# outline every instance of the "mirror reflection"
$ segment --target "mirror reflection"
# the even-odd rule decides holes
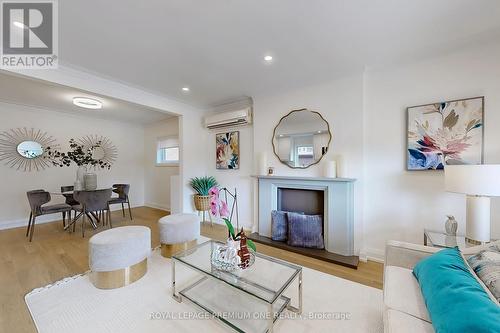
[[[318,163],[327,152],[331,139],[331,135],[328,122],[317,112],[303,109],[301,110],[294,110],[282,118],[274,130],[273,141],[273,146],[274,152],[281,162],[293,168],[306,168],[314,164]]]
[[[43,153],[43,148],[41,144],[37,142],[33,141],[23,141],[17,146],[17,150],[20,155],[26,158],[31,159],[41,156]]]
[[[104,158],[105,154],[105,152],[103,148],[99,146],[98,147],[94,147],[92,150],[92,158],[95,160],[100,160]]]

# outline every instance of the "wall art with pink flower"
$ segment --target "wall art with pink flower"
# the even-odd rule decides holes
[[[408,116],[407,170],[429,170],[444,169],[446,165],[459,164],[483,164],[483,158],[484,97],[472,98],[432,104],[411,107],[407,108]]]
[[[239,131],[235,131],[231,132],[223,133],[216,134],[216,169],[239,169],[240,162],[239,141]]]

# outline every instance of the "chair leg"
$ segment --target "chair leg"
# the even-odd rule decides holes
[[[66,226],[66,212],[62,212],[62,216],[63,228],[67,227]]]
[[[30,233],[29,242],[33,241],[32,240],[32,236],[33,238],[35,224],[36,216],[33,216],[32,221]]]
[[[131,221],[133,219],[132,216],[130,205],[130,203],[128,199],[127,200],[128,207],[130,219]]]
[[[124,205],[125,204],[121,203],[122,209],[122,214],[124,218],[125,216],[125,212]]]
[[[30,214],[27,228],[26,233],[26,237],[28,237],[31,226],[32,216],[32,212],[30,212]]]
[[[85,223],[87,218],[86,214],[83,214],[82,219],[81,228],[82,226],[82,236],[84,239],[84,235]]]
[[[108,204],[107,215],[108,213],[108,220],[110,227],[111,229],[112,227],[112,222],[110,209]]]

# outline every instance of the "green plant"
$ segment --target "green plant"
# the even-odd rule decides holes
[[[203,196],[207,196],[209,195],[209,191],[212,187],[217,186],[218,186],[218,182],[217,181],[214,177],[210,176],[206,176],[202,177],[196,177],[191,179],[189,184],[199,195]]]
[[[243,228],[241,228],[241,231],[236,234],[235,233],[234,227],[232,225],[231,221],[227,218],[223,218],[224,221],[228,229],[229,235],[234,241],[236,241],[241,240],[241,236],[243,232]],[[247,246],[253,250],[255,252],[256,252],[256,248],[255,243],[251,240],[247,238]]]

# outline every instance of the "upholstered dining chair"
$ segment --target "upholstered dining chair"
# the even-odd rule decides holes
[[[111,197],[112,193],[112,189],[101,189],[103,190],[85,191],[74,191],[74,199],[81,205],[73,207],[81,213],[74,219],[73,223],[76,223],[76,220],[81,216],[83,216],[82,221],[82,237],[84,237],[85,225],[87,217],[94,216],[98,221],[97,214],[100,212],[105,212],[102,217],[104,226],[108,222],[111,229],[112,227],[111,215],[109,208],[109,201]]]
[[[113,184],[113,192],[119,195],[117,196],[119,197],[113,197],[109,202],[110,206],[112,204],[121,204],[123,217],[125,217],[125,210],[124,206],[125,202],[128,206],[128,208],[130,219],[131,221],[132,219],[132,215],[130,206],[129,195],[130,185],[128,184]]]
[[[53,214],[58,213],[63,213],[63,225],[65,225],[65,219],[66,213],[71,211],[72,207],[66,203],[49,205],[44,205],[51,201],[50,193],[44,190],[36,190],[28,191],[27,195],[30,207],[30,215],[27,229],[26,233],[26,237],[30,236],[29,237],[29,241],[31,242],[33,237],[36,217],[43,215]]]
[[[67,192],[71,192],[74,190],[74,186],[61,186],[61,192],[62,194],[65,198],[65,203],[73,207],[75,207],[79,205],[79,201],[78,203],[74,198],[73,193],[64,193]],[[69,212],[69,220],[71,220],[72,219],[71,214],[71,212]],[[76,217],[76,209],[73,209],[74,213],[74,217]],[[63,213],[63,217],[64,219],[64,215],[67,213]]]

